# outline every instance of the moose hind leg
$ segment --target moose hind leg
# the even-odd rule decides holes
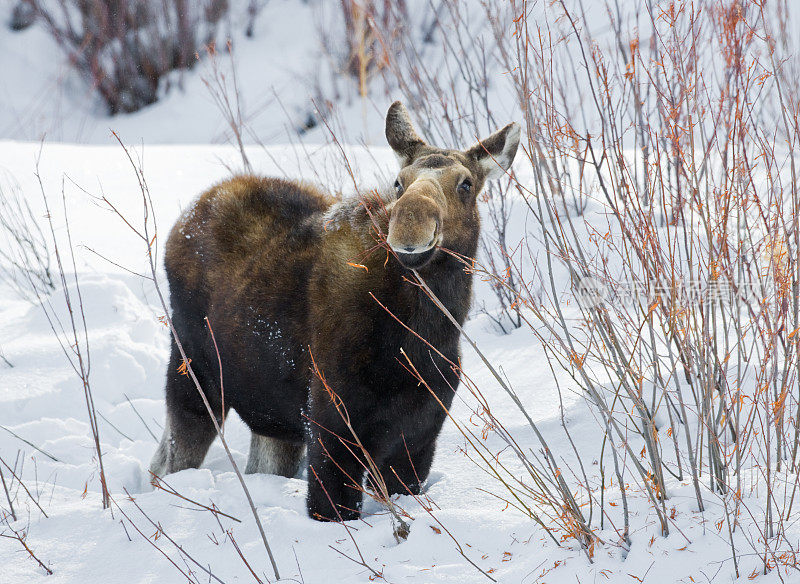
[[[301,464],[304,446],[302,442],[293,441],[263,436],[252,432],[248,462],[245,470],[246,474],[260,473],[277,475],[292,478],[298,473]]]
[[[165,428],[160,444],[151,462],[150,469],[154,474],[161,476],[189,468],[196,468],[201,465],[216,435],[216,430],[192,380],[178,372],[181,360],[178,352],[174,344],[167,374],[166,400],[167,412]],[[209,399],[213,395],[213,388],[204,382],[204,377],[199,366],[194,370]]]
[[[167,474],[190,468],[198,468],[202,463],[211,445],[216,437],[216,431],[208,413],[196,414],[190,412],[182,411],[170,416],[167,428],[169,435],[167,445],[166,470]]]
[[[168,414],[167,422],[160,443],[151,461],[149,469],[151,473],[159,477],[190,468],[198,468],[202,463],[216,435],[216,431],[206,414],[205,420],[198,416],[193,416],[188,420],[186,416],[172,417]]]
[[[167,419],[162,437],[158,447],[151,460],[149,470],[154,475],[160,477],[166,475],[168,452],[170,438],[169,423]]]

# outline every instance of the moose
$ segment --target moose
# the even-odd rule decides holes
[[[462,258],[475,258],[480,226],[477,198],[487,180],[503,177],[513,161],[520,140],[520,127],[513,122],[465,151],[431,147],[415,131],[406,108],[398,101],[387,110],[385,136],[401,165],[393,189],[340,201],[305,183],[246,175],[230,178],[205,191],[184,213],[170,232],[165,255],[173,323],[186,354],[219,423],[232,407],[253,433],[246,472],[296,476],[306,453],[308,469],[307,511],[318,520],[348,520],[360,517],[363,479],[367,470],[349,444],[353,437],[335,399],[345,406],[349,423],[381,473],[390,494],[418,494],[430,471],[438,435],[459,382],[460,331],[416,282],[414,270],[459,324],[467,318],[472,296],[472,275]],[[151,471],[158,476],[200,466],[217,433],[194,383],[182,371],[182,356],[173,340],[166,381],[167,418],[163,437],[151,463]],[[409,371],[409,361],[425,384]]]

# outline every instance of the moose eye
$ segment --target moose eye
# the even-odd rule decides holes
[[[394,186],[396,193],[398,197],[403,194],[403,187],[399,180],[396,180]]]
[[[469,179],[466,179],[460,183],[457,189],[459,193],[463,195],[467,195],[471,193],[472,183]]]

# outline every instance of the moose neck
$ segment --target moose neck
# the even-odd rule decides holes
[[[416,271],[418,275],[430,289],[436,297],[457,321],[459,324],[463,324],[471,305],[472,293],[472,274],[467,272],[466,267],[460,260],[445,252],[440,250],[430,263]],[[417,300],[422,304],[431,306],[437,311],[441,311],[423,288],[418,286]],[[416,280],[410,272],[408,278],[412,283]]]
[[[344,258],[354,268],[347,272],[352,280],[346,285],[373,292],[380,302],[400,320],[414,318],[414,325],[428,328],[432,326],[455,330],[441,311],[416,282],[413,272],[405,267],[380,244],[378,232],[386,233],[388,228],[388,213],[386,209],[393,200],[393,195],[373,192],[368,197],[343,201],[330,208],[322,219],[325,231],[335,249],[347,249],[348,257]],[[479,232],[479,220],[476,214],[473,222],[456,237],[444,242],[444,247],[454,253],[440,249],[432,259],[418,270],[419,275],[458,322],[463,323],[469,310],[472,296],[472,277],[464,263],[458,256],[468,258],[475,257]],[[350,243],[341,243],[342,238]]]

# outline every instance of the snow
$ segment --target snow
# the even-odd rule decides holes
[[[115,503],[109,511],[101,509],[98,472],[81,384],[67,361],[41,308],[21,300],[0,283],[0,352],[14,367],[0,366],[0,455],[21,477],[46,512],[46,518],[14,480],[12,491],[19,519],[10,524],[54,574],[48,577],[17,541],[0,536],[0,584],[185,582],[178,569],[194,572],[201,583],[210,577],[185,560],[146,518],[151,518],[189,554],[225,582],[254,581],[232,541],[262,580],[272,579],[269,562],[241,489],[221,446],[216,442],[202,467],[168,476],[165,481],[181,495],[240,519],[241,523],[212,513],[150,485],[147,469],[164,424],[163,388],[170,340],[153,284],[133,274],[147,270],[143,243],[97,198],[103,195],[135,222],[142,218],[141,194],[129,161],[109,130],[113,129],[140,159],[152,194],[162,243],[164,235],[194,197],[241,166],[239,152],[226,145],[228,131],[202,81],[208,62],[171,79],[183,89],[167,93],[159,103],[137,114],[110,119],[39,26],[16,34],[0,26],[0,49],[4,70],[0,93],[0,185],[18,185],[39,218],[45,216],[37,171],[51,208],[60,245],[66,250],[65,210],[69,219],[91,353],[91,376],[108,485]],[[444,425],[426,492],[431,511],[410,496],[398,500],[413,518],[409,540],[396,544],[389,516],[374,501],[366,500],[364,520],[349,525],[358,550],[343,526],[312,521],[305,513],[306,478],[245,475],[284,581],[357,583],[369,581],[370,572],[343,556],[362,557],[390,582],[489,582],[459,552],[500,582],[729,582],[735,579],[722,499],[704,489],[705,513],[697,511],[692,485],[667,476],[672,534],[662,538],[655,513],[637,484],[628,489],[633,529],[631,550],[623,550],[613,524],[621,522],[618,486],[606,486],[607,518],[591,563],[572,538],[558,547],[533,520],[491,494],[503,495],[502,487],[468,457],[465,440],[452,421]],[[247,155],[258,173],[308,180],[335,192],[353,193],[354,187],[337,146],[323,146],[325,130],[318,127],[299,142],[290,129],[314,109],[311,99],[323,70],[310,5],[294,0],[269,0],[259,18],[254,39],[237,36],[234,44],[245,112],[254,135],[268,146],[248,146]],[[593,414],[566,375],[555,377],[535,336],[525,328],[500,336],[488,316],[475,310],[465,329],[507,378],[566,470],[578,472],[561,420],[580,451],[597,453],[603,435]],[[361,187],[392,184],[396,167],[394,155],[382,144],[382,117],[392,97],[383,94],[342,108],[340,122],[352,130],[343,150]],[[493,412],[524,449],[538,453],[541,447],[526,421],[468,345],[463,344],[464,370],[485,394]],[[758,541],[764,500],[754,491],[742,495],[752,518],[735,537],[741,575],[757,574],[763,562],[747,541]],[[250,441],[249,430],[232,414],[225,431],[239,467],[244,468]],[[463,386],[452,410],[454,420],[480,433],[473,400]],[[517,199],[508,241],[538,237],[532,220]],[[495,301],[486,283],[479,283],[474,304],[495,310]],[[593,487],[599,485],[597,460],[585,460]],[[592,201],[586,216],[603,226],[602,210]],[[56,315],[65,316],[61,290],[51,296]],[[490,432],[485,444],[496,453],[504,444]],[[521,465],[506,453],[502,460],[520,476]],[[787,539],[798,541],[800,528],[789,522]],[[0,20],[4,20],[13,2],[0,0]],[[525,182],[530,171],[517,164],[518,176]],[[778,582],[776,573],[758,577],[761,582]],[[77,292],[70,273],[67,289]],[[153,547],[159,547],[177,567]]]
[[[8,290],[0,294],[0,347],[14,367],[0,369],[0,425],[56,458],[55,462],[6,431],[0,431],[0,454],[11,465],[19,452],[23,479],[48,513],[47,519],[17,491],[18,521],[11,525],[27,532],[30,547],[55,573],[46,577],[15,540],[0,539],[4,582],[181,582],[180,573],[133,529],[122,510],[150,537],[156,531],[127,498],[127,494],[182,547],[226,582],[252,578],[232,547],[231,534],[262,580],[270,574],[268,561],[239,485],[219,444],[214,445],[201,469],[184,471],[165,478],[171,487],[187,497],[241,519],[241,524],[202,510],[150,486],[147,469],[164,421],[163,386],[169,339],[152,285],[90,252],[89,248],[138,273],[146,267],[142,244],[90,194],[102,192],[132,218],[141,215],[141,204],[135,178],[121,148],[1,142],[0,159],[26,192],[36,192],[35,161],[38,155],[44,187],[51,201],[60,199],[63,182],[87,320],[94,395],[109,486],[116,504],[112,510],[101,510],[97,470],[80,382],[69,367],[40,308],[16,299]],[[572,539],[559,549],[532,520],[479,488],[503,494],[465,454],[463,437],[450,421],[442,431],[426,494],[434,503],[435,520],[411,497],[400,497],[400,504],[414,517],[408,541],[395,544],[389,517],[373,501],[366,502],[364,519],[351,527],[363,556],[391,582],[477,582],[488,581],[460,556],[448,530],[473,562],[502,582],[629,581],[631,574],[651,582],[701,581],[702,575],[722,574],[717,581],[730,581],[732,570],[727,539],[714,526],[725,512],[709,493],[703,493],[710,506],[704,515],[693,511],[694,497],[691,486],[670,481],[670,505],[676,508],[675,528],[669,538],[660,537],[655,516],[642,494],[631,488],[629,495],[635,526],[632,549],[625,555],[609,523],[599,534],[608,544],[598,546],[591,565]],[[353,556],[356,551],[342,525],[315,523],[304,512],[305,480],[249,474],[245,476],[284,578],[308,582],[365,582],[370,574],[334,550]],[[531,333],[521,328],[508,336],[497,335],[486,315],[474,315],[466,329],[509,380],[559,457],[571,457],[560,423],[562,400],[568,429],[580,448],[591,449],[601,435],[582,399],[563,382],[560,394],[540,347]],[[224,146],[147,146],[141,152],[160,227],[164,231],[199,190],[226,176],[238,153]],[[486,394],[494,414],[526,448],[540,448],[522,416],[468,346],[464,347],[465,371]],[[314,178],[284,147],[253,148],[248,152],[260,172]],[[374,163],[373,176],[390,176],[396,165],[388,148],[356,149],[350,151],[358,168]],[[225,431],[239,466],[245,467],[250,431],[233,415]],[[463,388],[452,413],[460,423],[469,423],[474,402]],[[162,537],[152,541],[185,568],[173,546]],[[477,300],[492,304],[488,288],[480,284]],[[316,151],[317,160],[334,160],[332,153],[323,147]],[[742,565],[758,568],[758,556],[744,556]],[[59,237],[64,237],[63,214],[55,211]],[[609,487],[605,497],[619,506],[617,489]],[[500,450],[501,442],[489,433],[487,445]]]

